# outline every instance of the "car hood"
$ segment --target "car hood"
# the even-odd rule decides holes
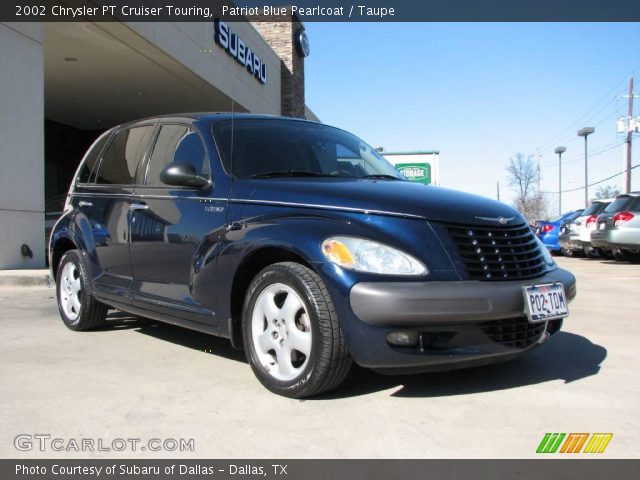
[[[444,188],[403,181],[358,179],[285,178],[281,179],[267,179],[239,180],[234,183],[232,198],[241,203],[261,203],[274,205],[317,208],[411,217],[441,222],[484,225],[497,225],[500,217],[507,219],[510,226],[525,222],[516,210],[505,204],[484,197]]]

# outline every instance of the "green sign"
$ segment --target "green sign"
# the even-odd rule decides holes
[[[431,183],[431,165],[428,163],[397,163],[395,166],[398,171],[406,178],[411,181],[427,185]]]

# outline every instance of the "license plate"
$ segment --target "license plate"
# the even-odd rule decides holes
[[[568,316],[568,308],[563,283],[554,283],[552,284],[524,286],[525,306],[526,313],[530,323],[538,323],[553,319],[562,318]]]
[[[606,223],[604,222],[600,222],[599,225],[599,230],[604,230],[606,226]]]

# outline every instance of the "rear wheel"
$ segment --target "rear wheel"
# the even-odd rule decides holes
[[[246,296],[243,311],[243,336],[247,358],[255,374],[262,384],[274,393],[293,398],[303,398],[331,390],[340,385],[350,369],[351,361],[333,304],[322,279],[309,268],[293,262],[283,262],[266,267],[253,279]]]
[[[107,307],[94,299],[89,287],[90,283],[87,269],[83,259],[78,250],[69,250],[62,257],[59,264],[56,279],[56,290],[58,307],[62,319],[65,325],[72,330],[78,331],[94,329],[103,325],[108,311]]]
[[[633,263],[640,263],[640,253],[635,253],[627,250],[619,249],[614,249],[613,254],[616,261],[627,261]]]
[[[563,247],[561,247],[560,251],[564,257],[573,257],[574,255],[574,251]]]
[[[601,256],[599,250],[600,249],[595,249],[592,247],[583,247],[583,251],[585,256],[588,258],[597,258]]]

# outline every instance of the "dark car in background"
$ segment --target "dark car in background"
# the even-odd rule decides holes
[[[542,242],[547,249],[552,253],[557,254],[561,252],[561,248],[559,241],[560,232],[563,225],[572,221],[579,216],[582,210],[574,210],[572,211],[563,213],[563,214],[550,220],[544,220],[536,223],[536,235]]]
[[[594,247],[609,251],[616,260],[640,262],[640,192],[633,192],[620,195],[597,217],[596,229],[591,232],[591,242]]]
[[[231,339],[233,345],[244,350],[255,375],[269,390],[298,399],[335,388],[344,380],[352,362],[387,374],[459,368],[508,360],[529,352],[558,331],[576,293],[575,276],[558,267],[519,212],[506,205],[486,198],[406,181],[375,149],[343,130],[303,120],[244,114],[195,114],[149,118],[116,127],[103,134],[90,148],[77,171],[63,215],[54,228],[49,246],[52,272],[57,282],[57,301],[62,321],[71,330],[88,330],[104,326],[111,308]]]

